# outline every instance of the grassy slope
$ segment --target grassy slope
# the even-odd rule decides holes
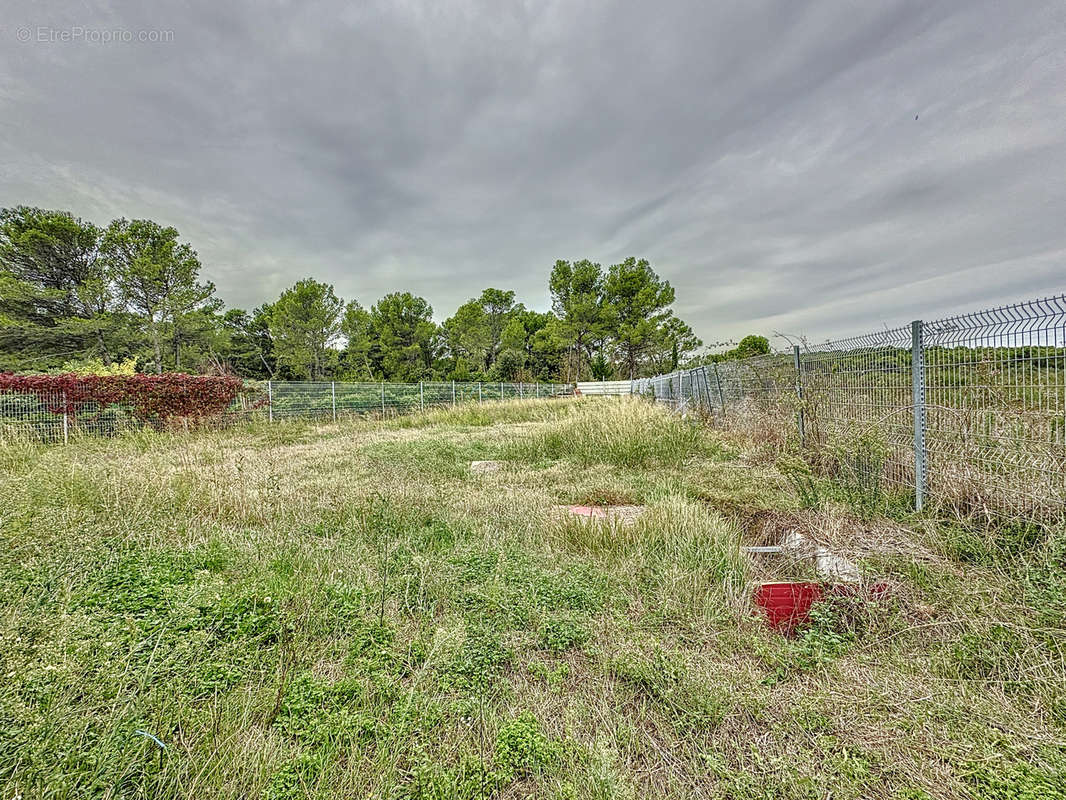
[[[897,584],[893,598],[876,608],[825,608],[808,634],[792,641],[767,632],[746,604],[755,569],[737,551],[743,517],[756,510],[796,510],[789,484],[772,470],[742,463],[743,443],[727,443],[643,404],[592,400],[471,407],[385,423],[313,427],[296,423],[185,436],[141,435],[51,449],[5,448],[0,456],[0,797],[593,797],[1061,797],[1066,780],[1066,693],[1063,682],[1063,555],[1030,548],[1031,562],[990,555],[962,531],[927,525],[914,535],[914,556],[872,555],[869,567]],[[634,528],[613,530],[560,520],[551,507],[570,502],[647,503],[649,510]],[[469,475],[466,463],[497,456],[512,462],[501,474]],[[825,519],[847,518],[831,507]]]

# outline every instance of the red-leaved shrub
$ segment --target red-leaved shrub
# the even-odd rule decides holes
[[[227,376],[197,376],[177,373],[156,375],[19,375],[0,372],[0,392],[35,395],[51,413],[76,415],[87,410],[99,411],[108,406],[120,405],[128,409],[141,421],[161,424],[172,418],[196,418],[221,414],[245,389],[241,379]]]

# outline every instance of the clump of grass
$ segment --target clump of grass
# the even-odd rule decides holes
[[[504,447],[505,457],[528,461],[566,459],[582,465],[607,464],[624,468],[642,468],[660,466],[679,466],[692,457],[718,452],[717,446],[712,444],[702,429],[658,407],[636,398],[592,399],[581,402],[570,415],[550,423],[535,432]]]
[[[797,456],[781,456],[776,463],[777,469],[785,476],[796,492],[801,508],[806,509],[818,509],[822,504],[822,499],[819,492],[818,482],[813,475],[809,464],[803,459]]]
[[[568,497],[569,501],[576,505],[599,506],[616,506],[639,505],[640,497],[635,493],[599,486],[594,486],[590,488],[576,492]]]
[[[482,427],[505,423],[542,422],[567,416],[574,408],[574,403],[564,398],[495,400],[478,403],[466,401],[453,407],[429,409],[422,413],[404,415],[388,419],[384,424],[390,428],[405,429],[415,429],[434,426]]]
[[[740,531],[734,524],[696,502],[674,496],[652,503],[632,524],[620,524],[607,521],[589,521],[568,515],[558,520],[553,532],[558,542],[566,549],[589,555],[608,564],[613,572],[633,584],[655,613],[667,617],[686,619],[735,615],[743,605],[750,569],[748,561],[740,550]]]
[[[605,665],[607,672],[630,690],[659,707],[667,720],[683,736],[715,728],[723,719],[731,704],[725,686],[708,684],[682,653],[669,651],[657,646],[650,654],[628,652],[608,659]]]
[[[1041,753],[1040,764],[1010,762],[1002,759],[992,763],[975,763],[965,779],[974,797],[980,800],[997,800],[1009,798],[1040,798],[1044,800],[1066,800],[1066,758],[1059,752],[1049,749]]]

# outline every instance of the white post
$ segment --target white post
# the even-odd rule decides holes
[[[272,401],[272,381],[268,380],[268,421],[272,422],[273,418]]]
[[[520,381],[518,385],[519,389],[519,395],[520,399],[524,398],[524,383]]]
[[[482,384],[479,380],[478,385],[478,390],[479,404],[481,404],[483,399],[482,394]]]
[[[424,411],[424,392],[423,383],[421,380],[419,384],[420,394],[420,411]]]
[[[384,418],[385,412],[385,383],[382,379],[381,386],[381,410]]]
[[[62,427],[64,444],[69,444],[68,415],[65,390],[62,394],[63,412]]]
[[[336,393],[336,387],[335,382],[331,382],[332,398],[332,405],[333,421],[336,422],[337,420]]]
[[[456,404],[456,393],[455,382],[453,379],[452,384],[452,402],[453,408]]]

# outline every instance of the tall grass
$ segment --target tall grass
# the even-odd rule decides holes
[[[736,524],[709,510],[702,504],[681,497],[671,496],[651,503],[637,519],[629,524],[611,521],[590,521],[568,515],[561,517],[552,530],[554,539],[566,550],[589,555],[606,564],[617,574],[627,576],[635,591],[643,595],[649,604],[665,614],[674,614],[687,618],[701,617],[708,618],[739,614],[746,603],[745,593],[750,575],[749,563],[740,550],[741,532]]]
[[[543,399],[486,400],[482,403],[466,403],[448,408],[435,408],[420,414],[394,417],[389,418],[386,423],[389,427],[401,429],[414,429],[445,425],[479,427],[505,423],[539,422],[566,416],[574,409],[574,402],[566,398]]]
[[[692,457],[718,451],[717,445],[711,442],[701,428],[641,399],[625,397],[621,398],[591,398],[581,401],[569,415],[548,424],[506,446],[504,450],[507,457],[525,461],[566,459],[581,465],[606,464],[627,468],[644,468],[656,466],[679,466]]]

